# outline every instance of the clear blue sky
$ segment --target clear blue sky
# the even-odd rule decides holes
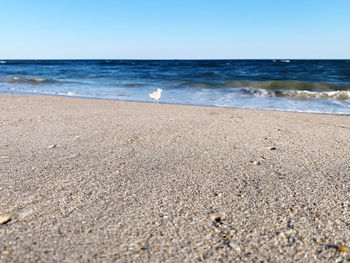
[[[0,0],[0,58],[23,58],[27,59],[82,58],[143,58],[178,59],[225,58],[237,59],[249,58],[350,58],[350,0]]]

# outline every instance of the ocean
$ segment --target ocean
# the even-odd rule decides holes
[[[306,112],[350,115],[350,60],[279,60],[274,60],[0,60],[0,94],[27,94],[61,96],[143,102],[153,102],[148,94],[159,88],[163,89],[162,96],[159,101],[161,103],[246,108]]]

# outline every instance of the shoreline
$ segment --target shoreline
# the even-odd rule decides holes
[[[350,113],[328,113],[322,112],[302,111],[286,110],[278,109],[274,109],[252,108],[244,108],[238,107],[220,106],[209,105],[189,104],[166,103],[164,103],[160,102],[157,104],[166,105],[171,105],[186,106],[215,108],[232,109],[252,110],[263,111],[280,112],[293,113],[312,114],[342,116],[350,116]],[[147,101],[124,100],[113,99],[103,98],[99,98],[79,96],[60,95],[40,94],[28,94],[6,93],[0,93],[0,96],[4,95],[15,96],[27,96],[52,97],[56,97],[76,99],[93,100],[110,101],[123,102],[138,103],[153,104],[153,102]]]
[[[349,116],[294,112],[134,102],[66,97],[10,94],[0,96],[0,240],[0,261],[95,261],[150,262],[226,261],[237,262],[266,261],[306,261],[311,262],[348,260],[350,243],[349,219],[350,207],[350,121]]]

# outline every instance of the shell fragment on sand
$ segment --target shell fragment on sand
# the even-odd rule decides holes
[[[0,216],[0,225],[8,223],[10,220],[11,222],[11,217],[6,215],[2,216]]]
[[[276,150],[276,147],[265,147],[269,150]]]
[[[340,245],[340,246],[337,247],[337,251],[340,252],[345,253],[349,253],[349,247]]]

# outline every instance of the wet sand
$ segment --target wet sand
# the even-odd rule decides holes
[[[340,116],[222,108],[169,105],[36,96],[0,95],[0,262],[42,261],[77,262],[81,261],[154,262],[232,261],[311,262],[349,260],[350,232],[350,116]]]

